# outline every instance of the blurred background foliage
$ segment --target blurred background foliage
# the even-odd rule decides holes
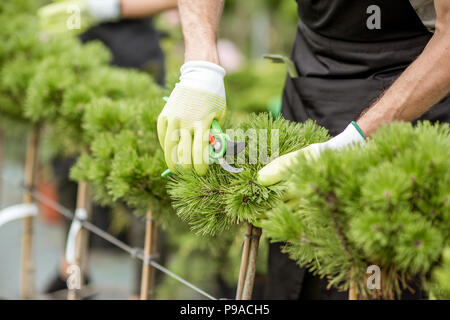
[[[289,54],[295,35],[297,20],[297,5],[295,0],[248,0],[244,1],[234,0],[225,0],[225,5],[223,17],[221,23],[220,37],[234,40],[236,44],[244,53],[248,58],[260,58],[262,54],[269,52],[275,52]]]
[[[234,120],[244,120],[250,113],[266,111],[269,105],[279,103],[287,69],[281,64],[275,64],[262,58],[263,54],[275,53],[289,56],[296,29],[297,17],[295,0],[248,0],[244,1],[226,0],[221,26],[218,44],[222,63],[227,71],[226,84],[229,113],[228,118]],[[189,232],[173,232],[167,235],[167,266],[174,272],[219,297],[233,298],[237,279],[244,231],[237,228],[219,236],[215,242],[210,238],[200,238]],[[166,55],[167,85],[168,90],[178,81],[179,69],[183,62],[183,40],[177,10],[155,16],[156,25],[161,35],[161,44]],[[18,162],[23,161],[24,138],[27,127],[25,123],[7,121],[0,116],[0,127],[7,132],[5,151],[5,156],[9,161]],[[61,144],[66,149],[76,149],[61,134],[44,134],[40,152],[43,171],[50,171],[49,161],[59,153]],[[163,278],[157,291],[157,298],[173,299],[194,298],[193,293],[171,279]],[[15,14],[20,11],[22,14],[34,12],[39,5],[50,1],[28,0],[21,0],[16,2],[3,1],[0,5],[0,12]],[[129,228],[130,220],[118,206],[114,212],[109,231],[117,235]],[[257,285],[259,295],[262,291],[260,285],[266,271],[268,250],[266,240],[262,240],[258,265]],[[39,41],[35,20],[31,19],[29,24],[21,27],[30,29],[30,38],[16,43],[27,45],[26,40]],[[69,132],[63,121],[55,121],[51,129],[66,135],[76,136],[76,132]],[[9,42],[4,42],[4,46],[0,46],[0,63],[6,60]],[[21,70],[30,62],[8,66],[8,68],[17,67]],[[17,28],[9,21],[3,21],[6,27]],[[31,53],[24,49],[24,56],[28,58]],[[53,178],[50,172],[47,178]],[[24,72],[31,69],[25,67]]]
[[[297,17],[296,0],[225,0],[225,7],[221,24],[218,45],[222,64],[227,71],[226,84],[230,121],[243,120],[252,112],[262,112],[279,103],[287,71],[284,65],[265,61],[262,56],[268,53],[289,56],[296,31]],[[23,161],[25,140],[26,122],[17,120],[21,118],[21,105],[25,96],[22,90],[28,89],[28,76],[35,71],[32,59],[41,53],[31,50],[36,43],[45,40],[40,37],[33,13],[39,4],[50,2],[35,0],[2,0],[0,4],[0,14],[9,19],[0,20],[2,44],[0,48],[0,107],[9,112],[10,119],[0,115],[0,128],[5,134],[5,160],[18,163]],[[215,238],[199,237],[187,230],[172,229],[165,235],[167,246],[164,253],[167,257],[165,265],[172,271],[218,297],[233,298],[237,280],[243,236],[243,228],[236,227]],[[176,83],[183,60],[183,42],[177,10],[161,14],[155,18],[161,37],[161,42],[166,55],[167,85],[168,90]],[[77,128],[68,128],[67,123],[54,121],[52,129],[62,134],[44,135],[41,152],[43,166],[48,166],[49,161],[59,150],[58,143],[73,151],[75,147],[62,137],[77,136]],[[432,282],[428,285],[433,298],[446,299],[450,297],[450,252],[448,248],[443,255],[441,265],[432,272]],[[172,279],[162,278],[157,289],[157,298],[164,299],[202,298]],[[259,254],[255,294],[259,297],[262,291],[261,283],[267,271],[267,240],[263,239]],[[118,205],[114,210],[114,217],[111,222],[109,231],[117,235],[130,227],[130,219]],[[37,93],[42,93],[39,79],[34,82]],[[106,83],[102,81],[94,91],[102,96],[101,87]],[[49,64],[47,73],[44,69],[38,70],[46,75],[50,71],[54,71]],[[78,114],[66,108],[65,116]],[[21,52],[16,58],[11,64],[13,52]],[[107,78],[113,82],[117,81],[108,71]],[[57,71],[53,81],[59,84]],[[101,69],[94,79],[101,78]],[[38,100],[34,97],[29,102],[34,104]],[[88,86],[95,86],[95,82],[88,82]],[[17,33],[10,30],[22,30]],[[131,72],[130,77],[137,77]],[[14,35],[8,39],[7,34]],[[74,91],[74,99],[78,96]],[[164,103],[161,98],[161,108]]]

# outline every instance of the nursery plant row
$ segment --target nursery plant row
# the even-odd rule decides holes
[[[156,225],[166,231],[169,238],[176,239],[178,264],[171,265],[185,275],[189,254],[199,250],[210,257],[209,263],[199,263],[199,282],[206,274],[222,276],[231,286],[237,284],[237,299],[251,299],[255,273],[264,271],[264,254],[257,255],[264,252],[267,241],[284,243],[284,250],[300,265],[327,279],[330,286],[350,291],[353,298],[397,298],[415,281],[420,281],[432,298],[450,298],[450,172],[450,128],[448,124],[411,123],[395,123],[381,127],[365,145],[356,145],[341,151],[326,151],[316,160],[299,157],[289,175],[295,187],[295,200],[282,201],[288,185],[283,182],[267,187],[257,184],[257,172],[265,165],[260,160],[239,164],[243,171],[237,174],[228,172],[216,164],[211,164],[205,176],[199,176],[193,171],[180,169],[167,179],[160,175],[167,167],[156,135],[156,122],[168,91],[160,87],[146,73],[109,66],[110,54],[99,42],[82,44],[74,37],[49,36],[41,33],[35,17],[36,1],[19,0],[0,4],[0,27],[2,31],[0,53],[0,125],[3,132],[13,131],[18,122],[26,124],[30,133],[26,184],[33,186],[39,140],[49,144],[56,155],[76,156],[78,160],[71,170],[71,178],[79,183],[79,209],[89,207],[87,189],[91,189],[93,200],[103,205],[128,207],[137,215],[146,215],[148,236],[145,243],[145,253],[150,256],[157,253]],[[283,155],[329,138],[328,131],[313,122],[296,123],[264,113],[250,115],[240,123],[227,122],[223,127],[256,132],[256,147],[261,139],[260,134],[277,130],[278,144],[272,151],[270,136],[264,145],[269,154]],[[144,296],[153,291],[154,270],[144,265]],[[23,269],[22,295],[27,296],[27,274]],[[31,239],[24,239],[23,250],[31,251]],[[381,282],[373,281],[373,272],[379,272]],[[27,220],[28,232],[32,236],[32,220]],[[244,153],[246,160],[250,155],[248,146]],[[33,202],[29,195],[24,202]]]

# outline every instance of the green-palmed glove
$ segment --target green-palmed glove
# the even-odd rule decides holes
[[[65,32],[80,33],[94,25],[99,23],[119,20],[121,16],[120,0],[66,0],[52,3],[44,6],[39,9],[38,14],[40,25],[42,30],[48,33],[63,33]]]
[[[180,70],[181,74],[180,81],[172,92],[163,110],[158,118],[157,128],[159,141],[164,151],[166,164],[173,171],[179,166],[185,168],[194,168],[198,174],[202,175],[206,173],[209,162],[209,132],[213,120],[217,120],[222,126],[226,112],[226,101],[224,83],[225,70],[220,66],[210,62],[202,61],[191,61],[184,64]]]
[[[283,180],[288,180],[286,176],[288,170],[287,169],[296,163],[296,160],[301,153],[305,155],[307,159],[315,159],[320,155],[322,151],[329,149],[334,150],[342,149],[355,143],[364,143],[365,139],[364,134],[354,121],[348,125],[344,131],[326,142],[313,144],[307,147],[284,155],[275,159],[261,169],[258,173],[258,183],[259,183],[265,186],[269,186],[277,183]],[[288,183],[288,189],[284,199],[286,200],[292,199],[295,195],[295,191]]]

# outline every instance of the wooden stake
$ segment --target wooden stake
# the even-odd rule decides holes
[[[359,300],[358,297],[355,281],[351,280],[349,289],[349,295],[348,300]],[[353,273],[353,267],[350,272],[352,275]],[[349,278],[351,279],[351,277]]]
[[[251,238],[252,230],[253,226],[251,224],[247,223],[246,228],[243,247],[240,269],[238,283],[236,296],[236,300],[242,300],[242,297],[244,286],[246,274],[248,262],[249,252],[251,242]]]
[[[3,179],[3,170],[2,172],[3,167],[4,149],[4,137],[3,132],[1,127],[0,129],[0,208],[2,207],[3,195],[3,188],[2,190],[3,183],[2,185]]]
[[[254,286],[254,282],[256,273],[256,267],[258,254],[259,242],[262,231],[261,229],[253,226],[251,236],[252,236],[249,251],[248,264],[246,272],[245,281],[242,296],[242,300],[251,300]]]
[[[24,220],[24,226],[22,240],[22,250],[21,273],[21,280],[20,295],[21,299],[32,299],[34,292],[34,268],[32,260],[32,245],[33,227],[34,217],[26,217]],[[39,140],[39,129],[37,125],[33,125],[29,130],[28,136],[26,157],[24,181],[26,187],[30,189],[35,186],[37,163],[37,156]],[[27,189],[24,193],[24,203],[29,204],[33,202],[32,194]]]
[[[76,239],[75,250],[75,264],[79,269],[79,274],[78,272],[80,287],[79,289],[69,290],[67,298],[69,300],[77,300],[81,299],[81,290],[84,284],[87,266],[88,250],[88,244],[89,234],[88,230],[82,228],[79,232]],[[90,218],[91,208],[91,204],[89,192],[89,185],[85,182],[81,182],[78,184],[77,195],[77,210],[86,210],[86,216],[88,220]]]
[[[349,298],[347,299],[352,300],[358,300],[358,294],[356,293],[356,289],[354,283],[352,283],[350,284],[349,293]]]
[[[140,300],[148,300],[152,299],[154,294],[155,278],[155,268],[148,264],[147,261],[150,257],[154,257],[157,253],[157,227],[155,222],[153,218],[153,214],[151,210],[147,210],[146,223],[145,242],[144,247],[144,258],[142,270],[141,289]]]

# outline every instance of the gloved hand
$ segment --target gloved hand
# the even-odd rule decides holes
[[[288,168],[294,164],[296,159],[299,155],[301,153],[305,154],[306,158],[310,160],[318,157],[322,151],[329,149],[334,150],[338,150],[355,143],[365,143],[365,137],[362,131],[355,122],[350,123],[344,131],[326,142],[313,144],[305,148],[286,154],[275,159],[261,169],[258,173],[258,183],[265,186],[269,186],[286,179],[285,174]],[[287,200],[292,199],[295,194],[295,190],[293,190],[293,186],[290,186],[288,181],[288,189],[284,199]]]
[[[64,0],[45,5],[38,10],[38,15],[41,29],[49,33],[58,33],[69,32],[80,33],[94,25],[104,22],[115,21],[121,18],[120,0]]]
[[[178,165],[184,168],[194,168],[199,175],[205,174],[209,163],[209,131],[213,120],[217,120],[221,126],[224,122],[226,111],[226,101],[224,83],[225,70],[220,66],[210,62],[202,61],[191,61],[184,64],[180,70],[181,74],[180,81],[172,92],[164,108],[158,118],[157,127],[159,141],[164,151],[166,164],[173,171]]]

